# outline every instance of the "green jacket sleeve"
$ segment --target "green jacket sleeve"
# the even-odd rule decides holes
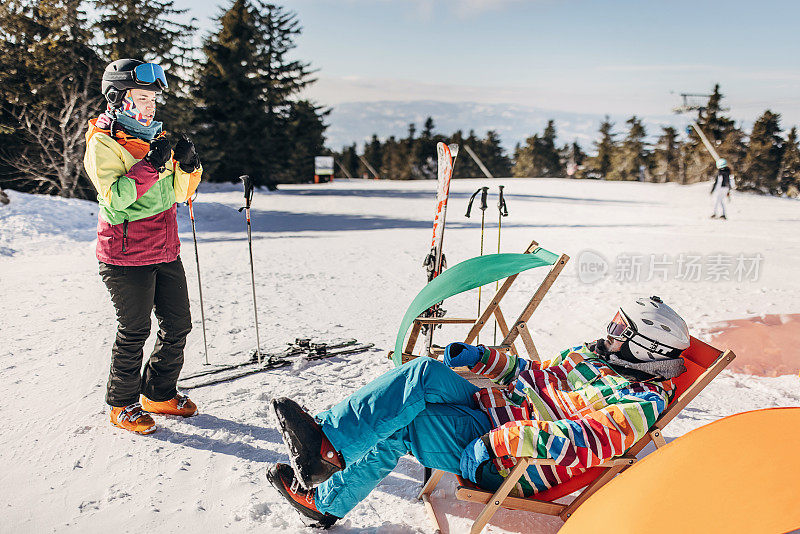
[[[137,191],[135,181],[126,175],[127,171],[122,147],[107,135],[96,134],[91,137],[87,143],[84,161],[85,170],[102,200],[110,207],[115,210],[124,210],[137,200]]]

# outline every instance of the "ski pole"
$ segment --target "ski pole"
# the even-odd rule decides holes
[[[497,253],[500,253],[502,222],[502,218],[508,216],[507,206],[504,197],[504,186],[499,184],[499,195],[497,207],[499,211],[498,220],[498,230]],[[497,346],[497,321],[495,317],[493,344]],[[497,281],[495,291],[499,290],[499,281]]]
[[[480,206],[481,212],[481,226],[480,249],[480,256],[483,256],[484,244],[485,214],[487,207],[488,187],[481,187],[471,196],[467,208],[466,217],[469,218],[473,202],[477,194],[481,192],[481,202]],[[481,305],[482,287],[480,285],[478,293],[478,303],[477,316],[480,317],[481,313]],[[479,332],[476,338],[476,342],[479,343]]]
[[[207,345],[207,340],[205,322],[203,297],[200,270],[199,259],[194,216],[192,198],[188,198],[188,202],[189,212],[192,226],[197,272],[200,301],[202,326],[204,343],[205,365],[209,365]]]
[[[255,286],[252,246],[251,221],[251,217],[250,210],[254,187],[252,179],[249,175],[242,175],[239,179],[243,181],[244,189],[245,206],[239,208],[239,212],[245,210],[246,216],[251,278],[254,312],[256,336],[257,340],[257,348],[251,359],[256,360],[261,364],[262,354],[260,350],[260,343]]]

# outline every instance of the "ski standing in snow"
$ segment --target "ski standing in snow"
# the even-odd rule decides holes
[[[457,144],[448,145],[439,141],[437,145],[438,171],[437,203],[433,227],[433,234],[430,252],[423,263],[426,268],[429,282],[441,273],[446,266],[446,260],[442,250],[448,198],[452,175],[459,148]],[[444,316],[445,312],[439,303],[426,312],[423,316],[439,318]],[[429,353],[431,347],[434,327],[426,324],[426,331],[425,354]]]

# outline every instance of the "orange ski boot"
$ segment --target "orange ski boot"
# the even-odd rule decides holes
[[[155,422],[151,416],[142,410],[142,406],[138,403],[134,403],[124,407],[112,407],[110,415],[111,424],[126,430],[141,434],[152,434],[156,429]]]
[[[177,394],[174,398],[160,402],[153,401],[142,395],[141,400],[142,409],[147,412],[156,414],[175,415],[189,417],[197,414],[198,410],[196,404],[191,401],[188,396]]]

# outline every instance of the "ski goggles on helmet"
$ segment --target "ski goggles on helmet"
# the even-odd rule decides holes
[[[620,309],[607,327],[607,333],[613,339],[624,342],[627,341],[641,347],[645,350],[666,356],[675,357],[680,356],[681,350],[659,342],[641,334],[636,329],[628,320]]]
[[[165,73],[162,67],[155,63],[145,63],[135,67],[132,73],[134,81],[139,84],[143,85],[158,84],[162,90],[166,90],[168,86]]]
[[[631,339],[636,332],[634,328],[629,323],[627,319],[621,311],[618,311],[612,321],[607,324],[607,334],[614,339],[620,341],[625,341]]]

